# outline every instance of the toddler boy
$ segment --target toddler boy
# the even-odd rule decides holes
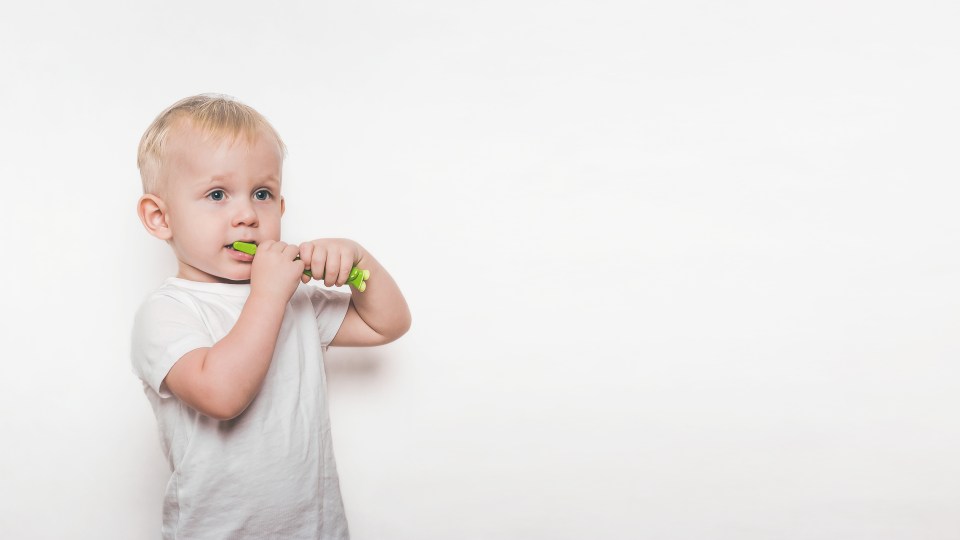
[[[408,331],[412,319],[403,295],[386,270],[360,244],[348,239],[318,239],[295,245],[281,241],[281,218],[286,204],[281,194],[282,164],[286,149],[275,129],[256,110],[223,95],[197,95],[180,100],[161,113],[145,131],[137,151],[144,194],[138,201],[138,215],[149,233],[169,244],[178,260],[178,272],[145,298],[135,317],[132,332],[131,362],[155,413],[171,475],[166,487],[162,516],[162,538],[186,539],[349,538],[332,447],[323,356],[328,346],[369,346],[389,343]],[[364,292],[351,288],[349,293],[312,285],[304,269],[327,286],[343,286],[353,266],[370,271]],[[258,245],[255,258],[231,248],[236,240]]]

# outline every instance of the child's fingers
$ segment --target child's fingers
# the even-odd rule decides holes
[[[314,279],[319,280],[323,278],[323,276],[327,254],[325,249],[319,248],[321,249],[314,249],[311,260],[311,272]]]
[[[325,268],[324,282],[326,286],[332,286],[337,283],[339,270],[340,266],[341,256],[340,252],[336,250],[333,250],[327,254],[327,258]]]
[[[304,267],[304,262],[299,257],[299,247],[295,244],[289,244],[284,247],[282,251],[284,261],[289,261],[295,263],[297,270],[297,275],[298,279],[302,274]]]
[[[283,253],[284,250],[288,248],[288,244],[281,241],[274,241],[270,240],[266,241],[257,247],[257,253],[261,253],[262,251],[273,252],[278,252]]]
[[[296,245],[291,244],[283,246],[282,253],[292,261],[295,260],[298,255],[299,247]]]
[[[270,250],[273,245],[277,243],[277,241],[271,240],[266,240],[257,245],[257,252],[266,251]]]
[[[349,278],[351,270],[353,265],[352,262],[351,257],[343,255],[342,254],[340,262],[339,273],[336,283],[337,286],[341,286],[345,284]]]
[[[302,261],[304,261],[306,270],[311,268],[311,263],[314,250],[314,245],[310,242],[305,242],[299,245],[299,253]]]

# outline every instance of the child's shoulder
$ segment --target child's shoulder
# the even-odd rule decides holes
[[[163,282],[143,297],[137,310],[137,317],[143,317],[155,312],[187,311],[194,313],[199,313],[203,300],[188,289],[178,285],[169,278]]]

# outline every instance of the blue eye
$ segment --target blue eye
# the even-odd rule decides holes
[[[207,197],[212,197],[214,201],[220,201],[222,200],[223,190],[216,190],[207,195],[209,196]],[[213,196],[217,194],[218,194],[222,195],[218,198],[219,197],[213,197]]]
[[[258,195],[263,192],[266,196],[265,198],[256,197],[257,199],[258,200],[263,201],[267,200],[272,197],[272,195],[269,191],[265,190],[260,190],[255,193]]]

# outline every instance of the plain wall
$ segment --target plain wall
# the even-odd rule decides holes
[[[142,298],[177,270],[171,249],[145,232],[134,211],[141,188],[135,158],[138,139],[157,113],[181,97],[202,92],[230,93],[272,120],[291,150],[284,171],[284,241],[347,236],[366,246],[400,284],[413,313],[413,329],[400,340],[377,349],[330,349],[327,360],[334,443],[348,519],[355,540],[404,539],[955,539],[960,537],[958,282],[958,70],[960,10],[951,2],[538,2],[37,2],[4,8],[0,20],[0,177],[3,183],[0,397],[0,537],[12,539],[158,539],[165,468],[153,413],[128,363],[131,319]]]

